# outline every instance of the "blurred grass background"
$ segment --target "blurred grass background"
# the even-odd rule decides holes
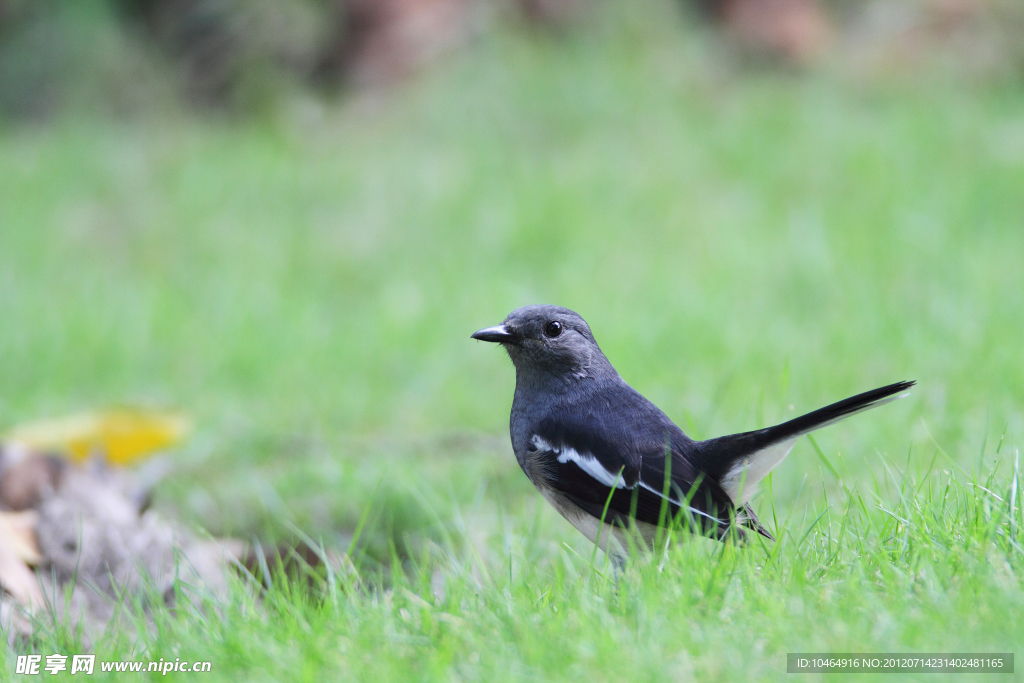
[[[0,426],[99,405],[146,404],[182,408],[200,425],[196,437],[176,455],[178,468],[157,492],[158,507],[216,533],[271,538],[289,534],[290,524],[343,549],[370,499],[374,510],[364,538],[375,558],[456,527],[483,537],[509,535],[508,517],[590,552],[540,499],[516,466],[505,436],[515,374],[502,352],[468,337],[524,303],[553,302],[580,311],[620,373],[696,438],[758,428],[890,381],[918,379],[911,398],[825,431],[815,437],[825,457],[842,454],[844,485],[825,473],[813,446],[804,440],[772,477],[774,506],[794,515],[831,492],[884,479],[884,462],[925,467],[941,447],[940,467],[984,472],[1019,447],[1024,429],[1024,274],[1024,90],[1014,54],[984,73],[929,57],[909,71],[901,60],[865,71],[845,60],[849,46],[811,67],[771,69],[745,62],[672,3],[607,3],[570,30],[554,31],[499,21],[401,87],[328,96],[282,78],[209,111],[182,104],[167,62],[130,34],[116,31],[109,4],[57,3],[38,25],[89,24],[111,36],[81,49],[114,50],[109,72],[90,70],[89,78],[149,80],[123,89],[123,100],[85,80],[76,88],[55,87],[41,101],[4,90],[8,113],[0,127]],[[6,42],[0,74],[45,66],[18,62]],[[81,68],[93,64],[70,53],[51,56]],[[78,73],[59,63],[53,72],[75,84]]]

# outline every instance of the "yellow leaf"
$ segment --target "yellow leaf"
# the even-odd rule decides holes
[[[117,409],[102,412],[76,414],[60,418],[37,421],[17,426],[6,435],[6,440],[21,442],[37,450],[60,451],[80,461],[94,454],[103,454],[114,464],[127,464],[180,441],[190,430],[189,421],[179,414],[128,409]]]

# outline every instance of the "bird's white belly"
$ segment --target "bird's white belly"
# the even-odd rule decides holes
[[[625,558],[628,554],[629,542],[626,530],[618,526],[601,521],[580,508],[557,491],[543,486],[538,486],[538,489],[547,501],[568,521],[589,540],[599,546],[601,550],[611,555]],[[639,540],[634,536],[633,543],[637,544],[638,540],[648,547],[652,547],[656,532],[656,526],[643,522],[637,522]]]

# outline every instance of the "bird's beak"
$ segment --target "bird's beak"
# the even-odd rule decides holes
[[[512,333],[503,325],[499,325],[479,330],[470,336],[471,338],[483,341],[501,343],[512,343],[518,340],[518,337]]]

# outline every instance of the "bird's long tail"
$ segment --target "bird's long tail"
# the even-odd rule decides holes
[[[756,490],[757,483],[787,456],[798,437],[856,414],[903,397],[916,382],[905,381],[892,384],[856,395],[775,426],[759,430],[712,439],[698,443],[700,468],[719,483],[737,505],[745,503]]]

